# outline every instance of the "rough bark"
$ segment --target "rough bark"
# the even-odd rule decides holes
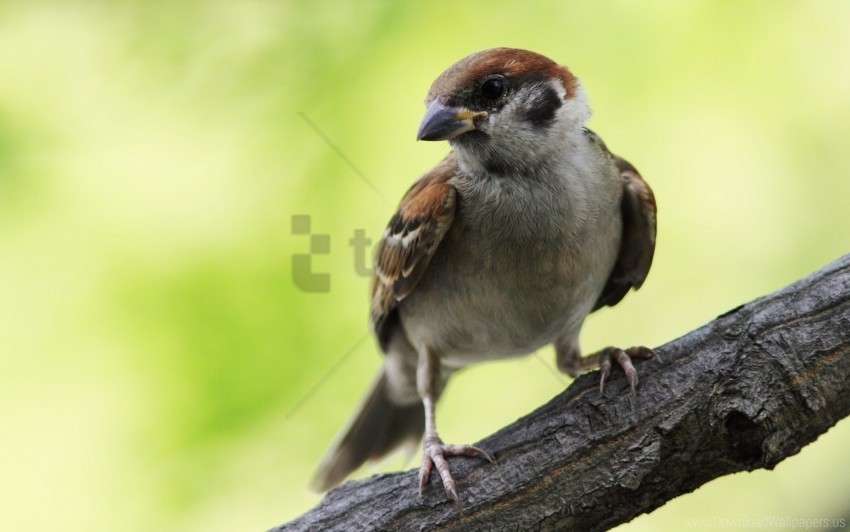
[[[762,468],[771,469],[850,414],[850,258],[849,254],[816,273],[780,291],[727,312],[714,321],[658,349],[664,362],[646,361],[637,363],[641,378],[636,409],[632,410],[623,373],[615,371],[603,397],[598,393],[598,373],[584,375],[546,405],[476,444],[496,456],[496,465],[466,458],[450,459],[463,506],[461,511],[447,500],[437,475],[433,475],[423,500],[415,496],[416,471],[378,475],[362,481],[348,483],[330,492],[316,508],[275,530],[559,529],[603,530],[628,521],[719,476]]]

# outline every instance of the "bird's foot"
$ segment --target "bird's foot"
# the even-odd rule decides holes
[[[424,486],[428,483],[432,467],[435,467],[441,478],[446,493],[455,503],[460,504],[455,482],[451,474],[446,458],[450,456],[479,456],[493,463],[494,459],[486,452],[476,447],[469,445],[445,445],[437,435],[425,437],[423,445],[423,460],[419,472],[419,497],[423,496]]]
[[[636,387],[639,381],[638,374],[632,362],[632,359],[655,359],[661,361],[660,357],[655,351],[650,348],[642,346],[636,346],[624,350],[613,347],[609,347],[602,351],[600,355],[600,366],[601,370],[600,385],[600,393],[604,393],[604,387],[607,379],[610,375],[614,361],[623,369],[630,387],[630,392],[633,406],[636,402]]]

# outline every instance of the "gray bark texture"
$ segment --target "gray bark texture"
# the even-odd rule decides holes
[[[812,275],[780,291],[727,312],[710,323],[657,349],[663,361],[636,362],[640,377],[637,407],[632,408],[623,372],[614,371],[603,396],[598,391],[598,371],[580,377],[547,404],[476,444],[496,457],[495,465],[471,458],[450,458],[462,505],[460,509],[447,499],[438,476],[434,473],[422,499],[416,495],[417,471],[385,474],[346,484],[330,492],[316,508],[275,530],[463,530],[494,529],[605,530],[653,510],[715,478],[735,472],[771,468],[796,453],[850,413],[850,258],[849,254]]]

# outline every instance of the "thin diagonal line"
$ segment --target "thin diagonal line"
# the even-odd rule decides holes
[[[379,190],[369,178],[347,157],[342,150],[335,145],[323,132],[316,124],[309,119],[305,113],[301,112],[298,113],[301,117],[325,142],[360,178],[368,186],[379,196],[385,201],[389,202],[388,198]]]
[[[540,362],[558,381],[562,385],[566,383],[566,380],[562,373],[557,372],[550,366],[546,362],[539,353],[535,353],[534,357],[540,361]]]
[[[289,419],[303,403],[321,387],[324,383],[342,364],[348,357],[356,351],[359,347],[370,335],[367,333],[357,340],[331,367],[290,409],[284,416],[284,420]]]

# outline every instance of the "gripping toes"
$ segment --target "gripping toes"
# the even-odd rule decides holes
[[[630,391],[633,402],[636,400],[636,390],[639,380],[638,374],[632,362],[632,359],[655,359],[660,361],[660,358],[654,350],[644,346],[635,346],[624,350],[613,347],[606,348],[600,355],[600,366],[601,370],[600,385],[600,393],[604,392],[604,387],[607,380],[610,375],[614,361],[623,369],[630,387]]]
[[[447,496],[458,504],[459,500],[455,482],[452,476],[448,462],[446,458],[450,456],[460,456],[481,457],[492,463],[493,459],[488,453],[476,447],[469,445],[445,445],[439,437],[426,437],[423,446],[423,460],[419,472],[419,497],[423,496],[424,487],[428,482],[432,468],[436,468],[442,481]]]

